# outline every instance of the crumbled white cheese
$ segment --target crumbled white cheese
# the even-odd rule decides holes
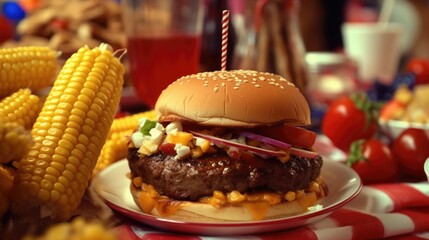
[[[164,134],[165,129],[164,128],[161,124],[157,123],[155,127],[150,130],[149,133],[150,135],[148,140],[149,140],[158,145],[162,142]]]
[[[194,135],[195,141],[195,145],[197,146],[201,146],[206,140],[206,139],[198,137],[195,137]]]
[[[180,122],[174,121],[176,122],[172,122],[167,125],[166,130],[167,135],[170,134],[174,134],[178,132],[183,131],[183,128]]]
[[[181,159],[186,156],[190,154],[191,152],[190,148],[189,146],[185,146],[179,143],[175,145],[174,149],[176,152],[175,160],[176,159]]]
[[[136,148],[140,148],[142,146],[144,138],[144,135],[140,132],[135,132],[131,135],[131,139],[133,143]]]
[[[155,127],[149,130],[149,135],[144,135],[139,131],[132,134],[132,140],[134,144],[135,147],[139,148],[138,152],[145,155],[149,156],[158,151],[158,146],[162,143],[164,136],[165,129],[164,128],[161,123],[156,123]],[[141,120],[140,118],[140,127],[144,126],[147,120],[146,118],[142,118]]]

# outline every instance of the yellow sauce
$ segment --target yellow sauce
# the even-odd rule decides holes
[[[290,192],[283,194],[269,192],[265,192],[246,194],[242,194],[237,191],[233,191],[227,194],[225,194],[219,191],[215,191],[212,196],[201,198],[199,202],[209,204],[217,208],[225,206],[240,206],[245,208],[252,216],[254,220],[259,220],[264,219],[270,206],[285,202],[296,200],[304,210],[305,209],[316,204],[319,196],[325,196],[323,180],[317,179],[317,185],[319,188],[312,187],[310,192],[304,192],[304,190],[300,190],[295,192]],[[155,208],[161,216],[168,216],[173,214],[181,208],[181,201],[176,201],[164,196],[160,196],[156,190],[150,184],[141,183],[140,179],[133,179],[133,183],[142,189],[141,193],[138,199],[143,212],[150,214]],[[314,186],[315,181],[309,186]],[[291,194],[292,195],[297,197],[290,198]]]

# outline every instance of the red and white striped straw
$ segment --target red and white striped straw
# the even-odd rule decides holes
[[[221,70],[226,70],[227,58],[227,52],[228,38],[229,18],[229,10],[223,10],[222,15],[222,32],[221,59]]]

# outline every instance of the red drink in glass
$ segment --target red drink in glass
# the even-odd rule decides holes
[[[159,95],[169,84],[182,76],[199,72],[200,46],[200,36],[196,35],[188,35],[184,33],[173,33],[168,35],[158,36],[141,36],[129,37],[128,42],[128,57],[130,58],[131,76],[137,95],[144,103],[153,108]]]

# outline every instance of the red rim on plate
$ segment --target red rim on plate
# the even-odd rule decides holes
[[[132,181],[125,176],[129,171],[127,160],[122,160],[113,164],[98,174],[92,181],[92,186],[101,197],[105,200],[107,205],[119,213],[138,221],[143,224],[167,231],[171,231],[190,234],[207,235],[245,235],[263,233],[284,230],[291,228],[305,225],[319,220],[326,217],[335,210],[345,205],[358,195],[362,187],[362,183],[358,175],[351,169],[343,164],[333,161],[325,160],[322,170],[322,175],[327,183],[329,190],[329,195],[321,201],[322,209],[282,218],[257,221],[235,222],[212,222],[208,223],[196,222],[185,222],[151,215],[141,212],[135,203],[129,190],[129,185]]]

